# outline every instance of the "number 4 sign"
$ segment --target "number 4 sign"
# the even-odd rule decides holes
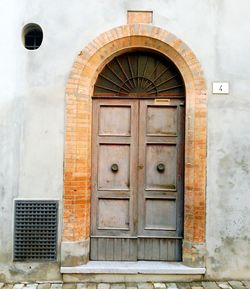
[[[227,82],[213,82],[213,91],[212,89],[213,94],[229,94],[229,83]]]

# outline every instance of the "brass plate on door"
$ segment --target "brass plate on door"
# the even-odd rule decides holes
[[[171,101],[171,100],[172,99],[155,99],[154,102],[154,104],[164,104],[162,105],[167,104]]]

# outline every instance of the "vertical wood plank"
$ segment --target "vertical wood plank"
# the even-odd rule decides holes
[[[91,254],[90,256],[91,260],[98,260],[98,253],[97,240],[95,238],[91,238],[91,251],[90,249]]]
[[[173,239],[174,240],[168,240],[168,260],[171,261],[175,261],[175,256],[176,258],[175,254],[176,250],[175,251],[176,247],[175,249],[175,242],[177,242]]]
[[[114,260],[119,261],[123,260],[122,259],[122,243],[121,245],[122,239],[118,238],[119,239],[114,239]]]
[[[176,249],[176,261],[182,261],[182,240],[178,240],[177,238],[176,243],[176,247],[175,245]]]
[[[152,260],[152,241],[154,240],[150,239],[145,239],[144,243],[145,241],[144,256],[145,260]]]
[[[167,260],[168,256],[168,252],[167,241],[166,239],[160,239],[160,260]]]
[[[152,260],[159,260],[160,258],[160,239],[156,238],[157,239],[153,239],[152,242]]]
[[[144,240],[140,238],[139,238],[137,242],[138,246],[138,260],[143,260],[144,258],[144,249],[145,251],[144,244]]]
[[[127,261],[129,260],[129,247],[130,243],[129,245],[130,240],[128,239],[122,239],[122,245],[121,243],[122,249],[122,260]]]
[[[114,240],[113,238],[109,238],[107,239],[106,250],[106,260],[114,260]]]
[[[129,251],[130,256],[129,260],[132,261],[136,261],[138,258],[137,247],[138,249],[137,240],[138,239],[130,239]]]
[[[102,260],[102,261],[106,260],[106,239],[104,238],[98,238],[98,260]]]

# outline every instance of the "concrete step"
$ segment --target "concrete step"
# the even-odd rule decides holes
[[[91,261],[84,265],[73,267],[61,267],[61,272],[63,275],[63,280],[66,282],[148,282],[152,281],[156,282],[177,281],[188,281],[201,280],[205,272],[205,268],[193,268],[185,265],[179,262],[159,262],[149,261],[127,262],[105,261]]]

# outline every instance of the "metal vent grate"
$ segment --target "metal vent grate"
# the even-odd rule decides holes
[[[57,201],[27,201],[19,200],[15,202],[15,221],[14,244],[14,260],[18,261],[35,260],[39,261],[56,260],[57,236],[58,203]]]

